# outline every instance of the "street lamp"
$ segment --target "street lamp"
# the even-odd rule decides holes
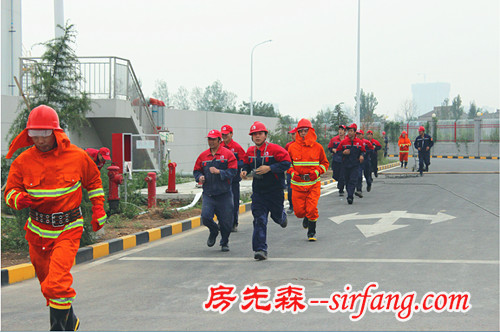
[[[253,116],[253,53],[256,47],[262,44],[267,43],[273,41],[271,40],[267,40],[265,41],[264,41],[255,45],[252,49],[251,54],[251,85],[250,104],[250,116]]]
[[[358,0],[358,24],[357,45],[357,80],[356,101],[355,122],[356,123],[361,127],[360,110],[360,4],[361,6],[360,1],[362,0]]]

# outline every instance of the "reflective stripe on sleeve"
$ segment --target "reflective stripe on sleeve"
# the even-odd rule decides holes
[[[107,215],[106,214],[102,217],[97,219],[98,222],[101,227],[104,223],[105,223],[107,219]]]
[[[13,188],[13,191],[12,189],[6,197],[6,202],[8,202],[11,197],[15,192],[16,194],[16,192]]]
[[[99,189],[96,189],[88,191],[89,197],[89,199],[100,196],[104,196],[104,190],[101,188],[97,188]]]
[[[18,198],[21,193],[20,191],[15,197],[14,200],[14,206],[16,210],[18,209],[17,204],[17,200]]]

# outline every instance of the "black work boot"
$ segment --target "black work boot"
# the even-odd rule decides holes
[[[77,331],[79,327],[80,323],[80,322],[77,316],[74,314],[73,307],[71,307],[69,312],[68,317],[65,328],[66,331]]]
[[[51,307],[50,308],[50,331],[64,331],[66,330],[66,326],[70,309],[58,309]]]
[[[302,224],[304,229],[308,229],[309,223],[309,221],[307,217],[306,216],[303,220],[303,223]]]
[[[403,168],[403,162],[401,162],[401,168]]]
[[[407,166],[407,162],[404,163],[404,167],[406,170]]]
[[[217,235],[218,237],[218,232],[213,232],[215,233],[210,233],[209,237],[207,241],[207,246],[210,247],[214,246],[214,245],[216,241]]]
[[[309,220],[308,233],[307,232],[308,240],[311,241],[316,241],[316,221],[313,221]]]

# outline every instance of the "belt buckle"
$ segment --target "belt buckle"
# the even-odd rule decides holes
[[[65,223],[63,219],[64,217],[64,213],[62,212],[52,213],[52,221],[51,223],[53,227],[61,227],[65,225]],[[58,220],[56,219],[54,218],[58,218]]]

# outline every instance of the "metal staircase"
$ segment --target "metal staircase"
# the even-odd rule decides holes
[[[112,133],[128,133],[146,136],[159,133],[147,101],[144,96],[139,82],[129,60],[111,56],[109,57],[79,57],[78,67],[82,78],[79,89],[87,94],[92,100],[92,110],[87,114],[87,118],[91,124],[103,146],[112,147]],[[20,75],[23,91],[29,95],[33,94],[31,87],[34,78],[32,74],[36,64],[41,64],[41,58],[25,57],[20,59]],[[162,153],[156,153],[145,149],[139,157],[147,159],[145,163],[152,165],[155,169],[160,170]]]

